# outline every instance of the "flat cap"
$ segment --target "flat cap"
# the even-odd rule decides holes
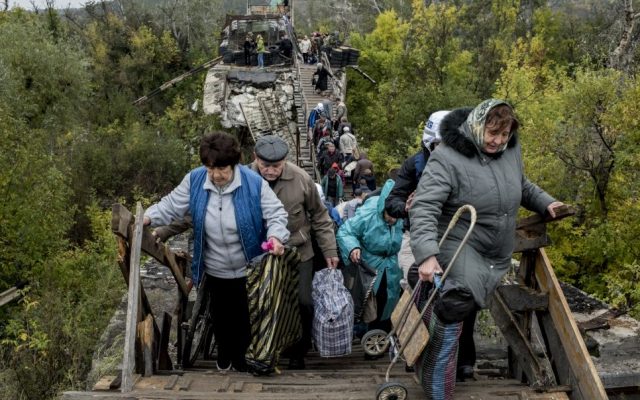
[[[266,135],[259,138],[256,143],[254,150],[257,157],[268,162],[276,162],[282,160],[287,156],[289,149],[287,143],[279,137],[274,135]]]

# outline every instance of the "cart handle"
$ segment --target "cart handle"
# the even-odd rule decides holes
[[[443,274],[435,274],[433,282],[436,290],[433,290],[421,313],[421,317],[424,316],[426,309],[432,301],[435,295],[440,288],[450,269],[457,258],[462,248],[468,239],[475,226],[477,218],[477,214],[475,208],[470,205],[463,205],[456,211],[439,243],[440,248],[450,232],[457,223],[463,213],[468,212],[471,214],[471,221],[467,232]],[[403,327],[409,315],[412,303],[414,303],[421,288],[422,281],[420,279],[413,291],[410,301],[403,307],[399,320],[399,327]],[[401,331],[394,326],[392,330],[388,335],[390,336]],[[410,338],[417,329],[417,323],[416,326],[411,328]]]
[[[410,328],[408,338],[412,338],[421,323],[424,316],[429,306],[433,301],[442,283],[447,276],[453,265],[474,229],[477,219],[477,214],[475,208],[471,205],[466,204],[460,207],[453,216],[448,226],[439,243],[439,247],[441,247],[448,235],[458,222],[462,214],[466,212],[470,212],[471,218],[470,223],[466,233],[441,277],[439,274],[434,275],[434,287],[427,301],[424,305],[420,313],[420,318],[416,319]],[[400,344],[398,351],[387,369],[385,378],[388,383],[391,368],[404,351],[404,344]],[[408,318],[408,311],[413,300],[413,295],[412,300],[407,304],[401,315],[401,322],[404,318]],[[387,336],[388,340],[399,330],[394,326],[392,330]],[[419,287],[420,285],[416,285],[414,292],[414,297]]]

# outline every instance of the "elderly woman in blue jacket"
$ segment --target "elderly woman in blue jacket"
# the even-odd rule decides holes
[[[391,314],[399,299],[401,290],[400,284],[403,274],[398,264],[398,254],[402,240],[403,220],[394,218],[388,215],[384,209],[385,201],[395,183],[389,179],[385,184],[379,196],[368,199],[362,206],[358,208],[354,217],[348,219],[340,228],[337,234],[337,239],[342,258],[346,262],[356,263],[362,260],[370,267],[377,271],[373,289],[376,298],[378,318],[369,324],[369,329],[382,329],[388,332],[391,326],[390,321]]]
[[[234,369],[240,371],[246,370],[245,353],[249,343],[250,333],[246,284],[246,263],[263,252],[261,246],[265,240],[271,243],[271,253],[279,255],[284,253],[283,243],[288,240],[287,213],[282,204],[265,180],[248,168],[239,164],[241,152],[238,140],[220,131],[203,137],[199,149],[202,166],[190,171],[172,192],[147,209],[145,216],[145,224],[155,226],[168,224],[175,220],[181,220],[188,215],[192,216],[194,233],[194,251],[192,263],[192,282],[202,290],[207,290],[210,294],[214,333],[218,346],[217,368],[221,370]]]

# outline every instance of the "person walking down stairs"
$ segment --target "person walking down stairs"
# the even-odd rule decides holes
[[[317,69],[314,73],[312,80],[312,84],[314,85],[315,91],[319,94],[328,90],[328,77],[333,75],[324,67],[322,63],[317,63]]]
[[[349,163],[354,160],[354,152],[357,147],[357,140],[351,132],[349,127],[344,127],[344,133],[340,137],[339,141],[340,149],[343,159],[345,165]]]

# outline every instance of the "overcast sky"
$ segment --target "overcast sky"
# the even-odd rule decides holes
[[[32,11],[34,3],[39,9],[45,8],[46,4],[46,0],[9,0],[10,7],[16,7],[18,6]],[[61,9],[67,8],[69,6],[72,8],[77,8],[82,7],[88,0],[54,0],[55,7]]]

